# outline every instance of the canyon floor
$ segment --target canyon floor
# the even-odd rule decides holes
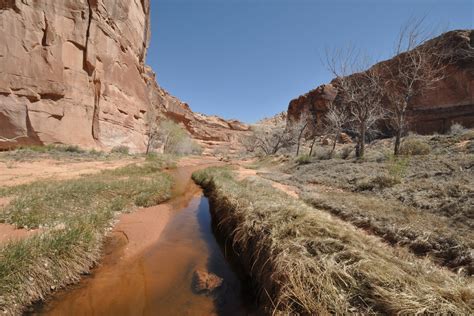
[[[0,153],[0,216],[0,309],[11,314],[27,313],[52,315],[98,313],[105,315],[136,313],[139,309],[144,314],[233,314],[337,312],[374,313],[437,312],[468,314],[473,310],[473,214],[474,204],[473,149],[474,135],[471,129],[455,135],[410,136],[405,140],[406,154],[396,159],[390,153],[392,139],[379,140],[369,144],[364,160],[354,159],[350,144],[338,144],[334,155],[329,155],[330,146],[318,145],[314,155],[295,157],[290,153],[268,157],[195,157],[149,156],[87,151],[72,147],[30,148]],[[191,174],[204,191],[191,180]]]

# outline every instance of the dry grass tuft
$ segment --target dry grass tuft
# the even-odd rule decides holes
[[[473,314],[474,291],[472,281],[435,266],[428,260],[420,259],[400,249],[393,250],[381,242],[348,224],[274,189],[267,183],[256,180],[236,181],[228,169],[211,168],[193,174],[193,178],[205,188],[213,207],[212,212],[218,228],[230,239],[243,266],[257,285],[260,301],[276,313],[289,314],[345,314],[352,313],[375,314],[379,313],[394,314]]]

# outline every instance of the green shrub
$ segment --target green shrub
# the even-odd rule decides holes
[[[68,145],[63,147],[61,146],[58,147],[58,148],[61,152],[61,150],[65,152],[72,153],[83,153],[86,151],[82,149],[79,146],[75,145]]]
[[[392,155],[390,155],[388,160],[387,167],[390,176],[399,180],[404,177],[409,166],[409,159],[405,157],[396,157]]]
[[[116,146],[112,148],[111,153],[115,153],[127,155],[129,154],[129,147],[124,145],[119,145],[121,146]]]
[[[411,138],[404,140],[400,148],[400,154],[405,155],[426,155],[430,153],[431,149],[430,145],[426,143],[419,139],[414,138]]]
[[[308,154],[303,154],[296,158],[296,163],[300,165],[307,164],[311,163],[312,159]]]

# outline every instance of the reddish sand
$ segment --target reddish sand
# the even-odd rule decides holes
[[[16,229],[14,226],[0,223],[0,244],[7,243],[7,242],[22,239],[26,237],[30,236],[40,231],[38,230],[34,230]]]
[[[89,174],[96,173],[102,170],[113,169],[124,166],[133,162],[139,162],[143,159],[137,160],[126,159],[111,161],[97,161],[77,162],[52,160],[48,159],[47,160],[24,162],[16,162],[12,165],[4,162],[0,162],[0,182],[1,186],[10,186],[28,183],[38,180],[51,179],[69,179],[78,177],[84,174]]]
[[[4,162],[0,162],[0,186],[13,186],[28,183],[39,180],[50,179],[61,180],[74,178],[86,174],[96,173],[102,170],[118,168],[134,162],[140,162],[144,159],[136,160],[128,159],[112,161],[98,161],[78,162],[49,160],[25,162],[17,162],[10,164]],[[13,240],[21,239],[32,235],[39,232],[39,230],[34,230],[16,229],[14,226],[6,224],[0,224],[0,244]],[[11,198],[5,197],[0,199],[0,210],[10,202]]]
[[[299,197],[298,192],[297,194],[298,190],[296,187],[283,184],[273,181],[267,179],[265,180],[270,181],[271,185],[275,188],[295,198]],[[236,170],[237,174],[237,178],[238,180],[242,180],[248,177],[252,176],[256,177],[260,177],[257,173],[257,171],[253,169],[248,169],[246,168],[241,165],[240,164]]]

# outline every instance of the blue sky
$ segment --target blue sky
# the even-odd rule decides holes
[[[474,0],[398,0],[335,0],[331,1],[307,0],[152,0],[152,37],[147,60],[156,72],[159,84],[171,93],[190,105],[194,111],[221,116],[225,118],[235,118],[250,123],[285,110],[290,100],[333,79],[320,61],[326,48],[344,47],[350,43],[365,51],[377,61],[391,57],[395,40],[401,25],[409,18],[426,16],[427,25],[434,25],[446,29],[472,29],[474,17]]]

